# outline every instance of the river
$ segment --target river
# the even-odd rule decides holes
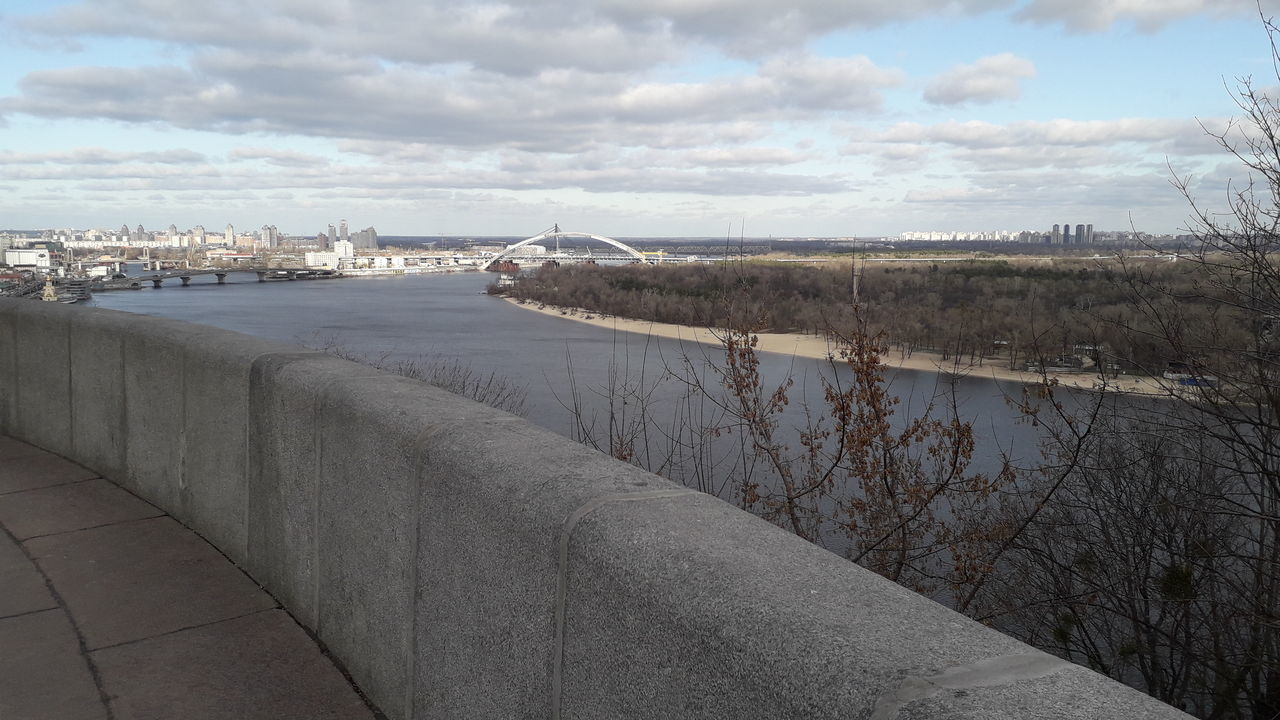
[[[95,306],[210,325],[258,336],[315,347],[334,345],[371,356],[404,359],[460,360],[482,373],[493,372],[527,388],[527,417],[533,422],[571,437],[575,418],[563,405],[571,395],[570,368],[579,396],[601,417],[612,368],[628,368],[633,379],[642,367],[649,378],[661,376],[664,363],[678,364],[682,355],[698,360],[703,352],[716,356],[715,347],[691,346],[531,312],[483,293],[493,275],[472,273],[354,278],[336,280],[259,282],[253,273],[231,273],[225,285],[217,285],[212,276],[195,276],[186,288],[171,279],[164,288],[98,293],[91,302]],[[975,466],[992,469],[1000,451],[1010,451],[1015,458],[1035,458],[1035,434],[1024,424],[1019,424],[1005,396],[1020,393],[1020,386],[970,376],[956,381],[955,389],[962,417],[973,422],[978,441]],[[762,352],[762,376],[774,385],[791,372],[797,381],[786,422],[800,423],[803,404],[820,408],[823,394],[817,378],[826,363]],[[904,370],[895,372],[890,388],[903,399],[896,415],[901,418],[930,401],[942,388],[935,373]],[[659,401],[676,393],[674,387],[659,391]]]

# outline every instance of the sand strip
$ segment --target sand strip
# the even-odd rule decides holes
[[[527,302],[522,304],[514,298],[501,298],[516,306],[530,311],[609,329],[644,335],[719,346],[720,342],[714,332],[708,329],[610,316],[575,308],[564,308]],[[980,366],[967,363],[957,364],[951,360],[944,360],[938,353],[916,352],[907,358],[898,352],[890,351],[882,360],[888,367],[937,373],[946,373],[1020,383],[1038,383],[1043,380],[1040,374],[1010,369],[999,360],[988,359]],[[824,337],[786,333],[758,333],[758,350],[803,358],[825,359],[832,348]],[[1168,391],[1162,388],[1157,379],[1123,376],[1108,380],[1108,389],[1133,393],[1167,395]],[[1063,386],[1088,389],[1094,388],[1098,380],[1097,375],[1086,372],[1049,374]]]

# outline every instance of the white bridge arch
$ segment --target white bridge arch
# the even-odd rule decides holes
[[[591,239],[605,243],[618,249],[639,261],[646,261],[647,259],[641,252],[613,238],[588,233],[565,231],[561,231],[557,225],[552,228],[539,234],[516,243],[506,248],[491,259],[487,266],[491,266],[515,254],[522,247],[548,238],[571,237]]]

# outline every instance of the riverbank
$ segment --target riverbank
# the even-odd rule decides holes
[[[513,298],[501,297],[504,301],[530,311],[605,328],[658,337],[718,346],[721,342],[714,332],[708,329],[604,315],[576,308],[562,308],[519,301]],[[896,352],[889,352],[882,359],[888,368],[969,376],[1023,384],[1042,383],[1041,374],[1016,370],[1001,365],[999,360],[988,359],[981,365],[944,360],[939,353],[915,352],[909,356]],[[830,344],[824,337],[786,333],[758,333],[758,350],[803,358],[824,359],[833,351]],[[1120,378],[1108,380],[1108,390],[1120,392],[1154,395],[1169,394],[1156,379],[1125,376]],[[1087,372],[1075,373],[1050,373],[1049,377],[1066,387],[1094,390],[1098,381],[1097,376]]]

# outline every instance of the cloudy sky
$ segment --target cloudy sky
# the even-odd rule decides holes
[[[1219,202],[1228,183],[1246,177],[1203,132],[1238,113],[1227,88],[1244,75],[1269,88],[1277,83],[1255,0],[440,0],[0,0],[0,228],[234,225],[311,235],[340,218],[390,234],[534,234],[551,225],[609,235],[723,236],[730,230],[753,236],[865,236],[931,229],[1044,229],[1056,222],[1093,223],[1096,228],[1174,232],[1186,221],[1186,205],[1170,185],[1171,172],[1189,176],[1207,204]],[[1263,13],[1280,13],[1280,0],[1262,0]]]

